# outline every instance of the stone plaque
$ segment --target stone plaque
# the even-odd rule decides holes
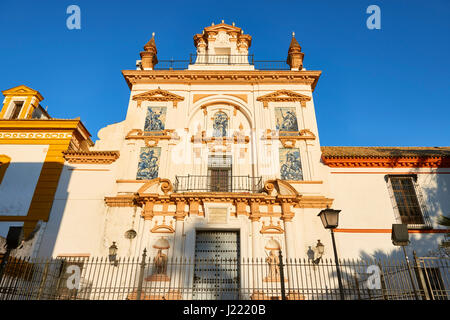
[[[209,207],[208,210],[208,223],[211,224],[226,224],[227,222],[227,216],[228,210],[227,208]]]

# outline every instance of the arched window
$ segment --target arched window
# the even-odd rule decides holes
[[[225,137],[227,136],[228,122],[228,118],[227,114],[221,111],[219,111],[214,115],[213,122],[213,136],[216,137]]]

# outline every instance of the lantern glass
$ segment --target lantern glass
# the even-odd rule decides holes
[[[333,229],[337,227],[338,226],[339,214],[341,210],[325,209],[318,214],[319,218],[320,217],[323,224],[326,229]]]
[[[111,256],[115,256],[117,253],[118,248],[115,243],[114,241],[113,243],[109,248],[109,255]]]

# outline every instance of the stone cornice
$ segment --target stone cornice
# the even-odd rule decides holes
[[[109,197],[105,197],[105,203],[109,206],[113,207],[120,206],[143,206],[146,202],[175,204],[178,202],[183,202],[188,203],[192,201],[211,202],[225,202],[229,203],[244,202],[249,204],[252,202],[257,202],[261,205],[278,204],[288,203],[297,208],[325,208],[332,205],[333,199],[327,198],[323,196],[304,196],[300,195],[294,196],[286,196],[280,195],[276,196],[272,196],[262,193],[255,193],[251,194],[247,193],[231,192],[191,192],[186,193],[174,193],[166,195],[162,195],[154,193],[139,193],[127,195],[121,195]]]
[[[313,91],[321,74],[321,71],[290,71],[282,70],[270,71],[252,70],[248,71],[238,70],[240,71],[230,70],[123,70],[122,73],[130,89],[135,84],[257,84],[299,84],[310,85]]]
[[[73,137],[71,136],[76,136],[81,140],[85,140],[89,146],[93,146],[93,143],[90,138],[90,133],[79,119],[47,119],[43,120],[33,119],[8,120],[4,119],[0,121],[0,132],[1,134],[0,139],[65,139]]]
[[[356,156],[352,157],[326,156],[322,156],[322,162],[329,167],[354,167],[397,168],[405,167],[414,168],[450,168],[450,157],[439,156],[431,157],[433,156],[423,157],[404,156],[398,157],[393,156],[391,157],[378,157],[374,156],[370,157]]]
[[[110,164],[114,162],[118,159],[120,155],[119,151],[95,151],[83,152],[71,151],[63,152],[65,160],[70,163],[85,164]]]

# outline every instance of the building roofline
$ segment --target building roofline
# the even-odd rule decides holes
[[[135,84],[141,83],[144,84],[178,84],[182,83],[191,84],[240,84],[244,83],[273,84],[301,84],[310,85],[313,91],[314,90],[322,71],[301,71],[279,70],[274,71],[260,70],[123,70],[122,73],[130,89]]]

